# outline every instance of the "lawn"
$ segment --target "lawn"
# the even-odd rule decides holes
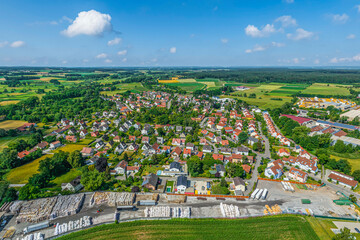
[[[33,174],[37,173],[40,161],[48,157],[52,157],[52,155],[48,154],[49,155],[44,155],[41,157],[31,162],[21,166],[13,169],[8,173],[4,176],[10,183],[15,184],[25,184],[29,181],[28,180]]]
[[[62,183],[67,183],[71,181],[80,175],[81,175],[81,171],[78,169],[71,169],[70,171],[65,174],[61,175],[50,182],[56,184],[56,186],[61,186]]]
[[[31,136],[27,135],[23,135],[25,136],[8,137],[4,137],[0,138],[0,151],[1,151],[5,148],[12,142],[16,141],[17,140],[23,139],[24,140],[28,139]]]
[[[70,239],[74,240],[91,239],[184,239],[249,239],[288,239],[319,239],[315,232],[305,217],[295,216],[270,216],[268,217],[262,217],[237,220],[225,219],[188,219],[184,220],[180,219],[164,220],[142,221],[127,222],[118,224],[103,225],[66,235],[57,239],[61,240]]]
[[[247,90],[241,91],[236,91],[229,95],[225,95],[221,97],[225,97],[236,98],[242,100],[248,103],[248,104],[257,106],[263,109],[272,108],[276,108],[282,106],[285,102],[290,102],[292,98],[287,94],[282,93],[274,94],[270,94],[274,91],[279,91],[282,87],[286,86],[285,84],[271,83],[270,84],[254,85],[248,86],[253,88]],[[250,98],[248,97],[251,94],[256,94],[256,98]],[[247,86],[247,84],[243,84],[243,86]],[[246,94],[247,98],[243,95]],[[241,83],[237,85],[242,85]],[[287,91],[286,89],[283,91]]]
[[[81,151],[83,149],[84,145],[80,144],[66,144],[66,145],[55,150],[54,153],[59,152],[60,150],[65,152],[69,152],[70,153],[74,151],[79,150]]]
[[[27,123],[26,121],[16,120],[8,120],[0,122],[0,128],[8,130],[9,129],[14,129],[22,126],[26,123]]]
[[[4,101],[0,102],[0,105],[3,106],[13,104],[15,104],[21,101],[17,100],[13,100],[11,101]]]
[[[305,94],[324,95],[350,95],[349,89],[344,87],[349,87],[345,85],[333,84],[329,84],[315,83],[313,84],[301,92]]]
[[[144,167],[142,174],[144,176],[150,174],[148,173],[152,173],[157,174],[157,171],[160,170],[164,170],[164,168],[159,165],[160,166],[154,165],[148,165]]]
[[[188,92],[194,92],[194,91],[203,89],[206,85],[201,83],[193,82],[181,82],[177,83],[171,83],[165,84],[171,86],[175,86],[179,87],[184,90]]]
[[[330,155],[330,158],[336,159],[337,160],[344,159],[348,161],[350,163],[352,167],[352,171],[356,170],[360,170],[360,158],[348,158],[334,155]]]

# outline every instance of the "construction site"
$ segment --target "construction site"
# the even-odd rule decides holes
[[[288,213],[293,214],[348,218],[356,218],[356,212],[347,198],[339,193],[333,191],[327,187],[320,187],[308,184],[297,184],[285,182],[258,180],[256,188],[249,197],[198,195],[194,196],[174,194],[111,192],[100,192],[70,195],[26,201],[16,201],[8,206],[6,214],[12,216],[5,228],[0,233],[2,237],[25,239],[59,236],[67,233],[96,225],[118,221],[124,221],[152,219],[191,218],[241,218]],[[32,234],[32,237],[25,237]]]

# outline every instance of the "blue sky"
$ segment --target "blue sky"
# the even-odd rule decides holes
[[[261,1],[251,0],[243,1],[207,0],[187,1],[170,0],[166,1],[154,0],[121,1],[39,0],[34,1],[22,0],[0,0],[0,66],[7,66],[108,66],[124,67],[129,66],[315,66],[360,66],[360,0],[325,0],[273,0]]]

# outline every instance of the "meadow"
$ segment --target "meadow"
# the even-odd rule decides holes
[[[269,83],[271,84],[254,85],[258,87],[254,87],[253,84],[250,89],[242,91],[236,91],[228,95],[224,95],[221,97],[225,97],[236,98],[242,100],[248,103],[248,104],[257,106],[262,109],[271,108],[276,108],[282,106],[285,102],[290,102],[292,98],[288,95],[282,94],[271,94],[272,91],[278,90],[286,84],[281,84]],[[251,94],[256,94],[256,98],[251,98],[247,97]],[[244,94],[248,95],[245,98]],[[280,100],[274,100],[276,99],[282,99]],[[246,86],[245,84],[242,86]]]
[[[0,122],[0,128],[7,130],[11,129],[15,129],[22,126],[26,123],[27,123],[26,121],[16,120],[8,120]]]
[[[126,223],[102,225],[85,230],[69,234],[57,239],[61,240],[70,239],[74,240],[91,239],[204,239],[261,239],[285,239],[289,240],[294,239],[320,239],[311,226],[306,217],[283,215],[285,216],[273,216],[252,218],[235,220],[235,219],[182,219],[143,221],[125,222]]]
[[[313,84],[301,92],[305,94],[324,95],[346,95],[350,95],[350,93],[347,87],[349,87],[349,85],[329,84],[319,83],[315,83]]]
[[[174,86],[180,87],[183,91],[184,90],[188,92],[194,92],[194,91],[203,89],[207,86],[205,84],[194,82],[180,82],[176,83],[168,83],[165,85]]]

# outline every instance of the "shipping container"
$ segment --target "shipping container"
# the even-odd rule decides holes
[[[49,221],[46,221],[32,225],[29,226],[23,229],[25,230],[23,230],[24,234],[25,234],[35,231],[49,227],[50,223]]]
[[[267,196],[268,190],[266,189],[265,188],[262,194],[261,199],[265,200]]]
[[[154,200],[141,200],[137,202],[138,206],[152,206],[156,205],[156,201]]]
[[[255,198],[259,200],[262,194],[263,190],[264,189],[260,189],[258,193],[256,194]]]
[[[256,194],[258,193],[259,189],[255,189],[253,193],[252,193],[250,198],[255,199]]]

